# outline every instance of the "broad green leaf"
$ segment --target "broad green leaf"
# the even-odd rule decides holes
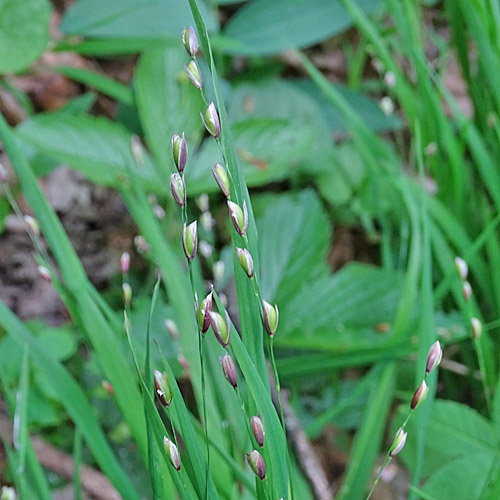
[[[367,95],[359,91],[351,89],[341,84],[333,85],[336,89],[344,98],[369,128],[375,131],[385,131],[399,129],[402,124],[400,119],[394,114],[387,116],[376,101]],[[290,81],[317,102],[328,125],[329,129],[333,132],[343,132],[348,130],[342,115],[334,108],[332,104],[312,81],[308,80],[297,79]]]
[[[82,35],[95,38],[147,39],[156,38],[179,43],[182,29],[194,24],[187,0],[105,0],[79,0],[70,7],[63,18],[60,28],[64,33],[71,35]],[[209,14],[207,8],[203,8],[204,19],[210,32],[215,30],[216,26],[213,17]]]
[[[469,457],[473,455],[485,455],[491,458],[498,454],[497,436],[491,423],[472,409],[464,405],[450,401],[437,400],[434,404],[427,428],[423,477],[428,477],[445,464],[461,457]],[[414,421],[410,420],[408,427],[408,434],[407,443],[401,455],[403,461],[411,461],[414,453],[415,441]],[[400,418],[405,418],[407,409],[403,408],[399,413]]]
[[[307,281],[313,279],[327,270],[326,257],[330,241],[330,226],[326,215],[318,199],[312,191],[304,191],[296,196],[282,196],[269,206],[264,216],[258,222],[260,259],[261,265],[260,286],[263,297],[268,301],[278,301],[280,306],[287,303],[301,288]]]
[[[395,272],[362,264],[354,263],[348,265],[333,275],[303,286],[300,292],[280,309],[280,330],[284,335],[287,343],[292,339],[303,339],[304,345],[319,332],[335,341],[337,337],[345,330],[364,327],[373,329],[369,339],[380,338],[373,328],[382,323],[390,323],[393,319],[401,290],[402,276]]]
[[[492,465],[493,457],[490,453],[467,453],[466,455],[458,458],[447,463],[438,469],[429,479],[422,488],[422,491],[439,500],[464,500],[479,499],[485,485],[489,471]]]
[[[493,399],[492,417],[494,426],[500,439],[500,382],[498,380]]]
[[[50,355],[49,351],[42,346],[32,334],[8,308],[0,300],[0,324],[19,345],[29,345],[33,366],[46,373],[48,377],[52,379],[54,389],[58,391],[59,397],[68,413],[79,427],[98,464],[124,498],[132,500],[136,500],[140,497],[135,492],[128,478],[119,464],[109,445],[95,416],[92,408],[88,402],[81,388],[71,376],[64,366],[57,361]]]
[[[275,54],[287,49],[304,47],[313,45],[343,31],[352,25],[352,20],[343,7],[340,0],[255,0],[240,9],[230,20],[225,27],[224,35],[234,41],[233,47],[227,49],[228,53],[251,55],[266,55]],[[381,5],[380,0],[359,0],[360,6],[367,12],[371,12]]]
[[[65,66],[63,66],[50,68],[54,71],[83,84],[91,87],[125,104],[132,106],[134,103],[134,98],[131,89],[125,85],[111,78],[99,73],[85,69]]]
[[[8,73],[19,72],[36,60],[45,49],[49,39],[49,23],[51,12],[51,6],[48,0],[1,0],[0,5],[0,73]]]
[[[92,181],[103,185],[118,186],[128,174],[131,168],[136,169],[137,177],[144,182],[145,186],[156,190],[161,189],[151,160],[147,152],[143,150],[144,166],[137,167],[131,151],[131,134],[121,126],[103,118],[97,118],[89,116],[72,116],[60,113],[42,114],[27,120],[16,130],[21,138],[39,148],[42,152],[70,165],[81,172]]]
[[[163,176],[168,180],[169,173],[175,169],[172,157],[171,138],[174,133],[181,135],[185,131],[190,155],[194,152],[198,143],[201,139],[203,126],[199,114],[204,105],[199,92],[188,80],[183,71],[183,64],[188,63],[188,57],[183,47],[175,49],[157,49],[146,52],[141,58],[135,76],[135,88],[137,104],[140,120],[146,136],[146,140],[161,170]],[[187,171],[191,168],[190,156]],[[203,166],[209,170],[208,165]]]

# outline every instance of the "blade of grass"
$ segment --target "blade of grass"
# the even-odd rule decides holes
[[[29,371],[29,346],[24,343],[23,350],[23,354],[19,384],[16,396],[16,401],[13,426],[13,443],[18,455],[18,463],[17,468],[19,476],[19,494],[21,498],[26,498],[27,492],[25,467],[27,450],[29,440],[28,421],[27,422],[28,414]]]
[[[379,450],[385,426],[389,408],[393,396],[395,375],[395,364],[391,363],[385,366],[376,386],[370,395],[360,428],[356,434],[348,467],[344,476],[344,481],[335,500],[361,500],[366,493],[366,487],[370,478]]]
[[[94,415],[94,411],[88,402],[81,388],[74,380],[63,365],[53,359],[51,355],[42,347],[33,335],[7,307],[0,300],[0,324],[13,339],[20,345],[28,344],[30,349],[32,363],[53,382],[53,390],[58,393],[59,400],[75,423],[80,429],[93,455],[100,467],[125,500],[139,500],[139,496],[132,485],[127,475],[120,466],[107,441]]]
[[[43,233],[46,238],[59,266],[64,284],[76,305],[81,324],[97,354],[107,378],[113,386],[117,402],[144,458],[146,455],[146,442],[144,418],[141,412],[140,396],[129,363],[125,358],[117,337],[87,292],[92,286],[87,280],[81,264],[60,222],[46,200],[26,159],[17,146],[12,133],[3,116],[0,115],[0,134],[5,150],[11,161],[26,199],[33,210]]]

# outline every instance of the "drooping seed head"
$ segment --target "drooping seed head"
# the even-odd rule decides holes
[[[191,25],[188,29],[184,29],[182,33],[182,41],[188,54],[194,58],[198,52],[199,46],[198,38],[194,29]]]
[[[197,318],[198,326],[202,334],[205,334],[208,330],[210,326],[211,322],[210,314],[212,310],[213,297],[213,293],[211,291],[200,304],[197,310]]]
[[[440,363],[442,358],[442,349],[439,341],[432,344],[428,353],[426,365],[426,375],[433,371]]]
[[[395,456],[402,450],[404,446],[406,441],[407,435],[403,428],[399,428],[396,434],[392,444],[389,450],[389,454],[391,458]]]
[[[210,313],[211,325],[214,332],[215,336],[220,344],[225,348],[229,345],[230,337],[230,322],[228,313],[224,310],[226,318],[225,321],[220,313],[212,311]]]
[[[459,257],[455,257],[455,265],[459,276],[462,281],[466,281],[468,274],[468,266],[466,262],[466,261]]]
[[[213,175],[219,187],[228,200],[230,196],[230,187],[228,177],[226,171],[223,166],[218,163],[212,168]]]
[[[209,197],[207,193],[201,193],[195,200],[198,207],[201,212],[205,212],[209,210],[210,206],[210,201]]]
[[[269,336],[273,337],[277,329],[279,318],[279,313],[277,305],[272,306],[272,305],[265,301],[263,301],[263,321],[264,327]]]
[[[212,257],[211,256],[213,252],[213,248],[207,241],[203,240],[201,240],[199,244],[200,253],[206,258]]]
[[[180,208],[184,207],[186,200],[186,189],[185,185],[184,176],[179,174],[180,173],[176,172],[170,175],[170,185],[172,194],[174,199]]]
[[[248,214],[245,200],[243,203],[243,209],[237,204],[229,200],[228,199],[227,203],[231,220],[235,229],[241,237],[245,236],[248,224]]]
[[[251,425],[252,431],[257,443],[262,448],[264,444],[265,433],[265,429],[261,414],[259,412],[259,416],[251,416]]]
[[[188,151],[187,144],[185,138],[185,134],[183,133],[181,138],[177,133],[172,136],[172,146],[173,156],[174,162],[179,173],[181,173],[181,175],[184,170],[187,162]]]
[[[182,241],[184,252],[186,257],[189,261],[193,260],[196,254],[197,250],[198,243],[197,230],[197,221],[193,221],[188,227],[184,222],[183,230],[183,234]]]
[[[413,410],[417,408],[426,398],[428,394],[429,390],[429,389],[424,379],[421,384],[415,392],[411,402],[411,410]]]
[[[246,457],[247,462],[256,476],[261,480],[264,480],[266,472],[266,467],[263,458],[257,450],[252,450]]]
[[[482,332],[482,324],[481,322],[478,318],[474,317],[472,318],[471,319],[471,325],[474,338],[474,339],[478,340],[481,336]]]
[[[166,372],[161,372],[158,370],[154,370],[154,379],[155,389],[158,397],[161,403],[164,407],[168,407],[170,405],[172,398],[172,390],[170,382]]]
[[[176,445],[166,436],[164,436],[163,441],[165,451],[171,463],[176,470],[179,471],[181,467],[180,458]]]
[[[237,390],[237,376],[235,366],[232,359],[230,355],[226,352],[224,356],[219,358],[219,361],[221,365],[224,375],[233,388]]]
[[[129,283],[123,283],[122,286],[122,290],[123,300],[125,308],[129,308],[131,303],[132,295],[132,289]]]
[[[167,331],[171,338],[175,340],[175,339],[179,338],[179,332],[178,328],[176,324],[173,320],[169,319],[165,319],[164,323]]]
[[[470,284],[468,281],[464,281],[462,289],[462,294],[465,301],[467,302],[470,300],[472,293],[472,289]]]
[[[204,115],[200,113],[203,123],[206,129],[209,133],[211,135],[217,139],[220,137],[220,124],[219,117],[217,111],[213,102],[212,101],[206,110]]]
[[[249,278],[252,278],[254,273],[253,261],[252,257],[250,253],[246,248],[244,249],[237,247],[236,250],[237,256],[242,268]]]
[[[216,283],[220,282],[223,280],[225,272],[225,265],[223,261],[219,260],[220,261],[216,261],[213,265],[213,276]]]
[[[188,78],[193,85],[199,90],[201,90],[203,86],[202,78],[201,73],[197,64],[195,60],[191,60],[188,65],[184,65],[184,69]]]

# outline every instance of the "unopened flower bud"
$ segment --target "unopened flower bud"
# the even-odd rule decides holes
[[[238,247],[236,249],[237,256],[242,268],[249,278],[252,278],[254,273],[253,261],[252,257],[250,253],[247,249],[243,249]]]
[[[436,368],[440,364],[442,357],[442,349],[439,341],[437,341],[431,345],[428,355],[426,365],[426,374],[428,374]]]
[[[114,391],[113,387],[109,381],[105,380],[104,379],[101,383],[102,387],[105,389],[108,394],[112,396],[114,395]]]
[[[165,210],[158,204],[157,204],[153,206],[153,212],[156,218],[160,220],[164,219],[165,215]]]
[[[189,364],[189,363],[185,356],[181,354],[180,353],[177,357],[177,359],[180,365],[183,369],[185,373],[189,372],[190,367]]]
[[[166,373],[158,370],[154,370],[154,379],[155,389],[158,397],[160,401],[164,407],[168,407],[170,405],[172,398],[172,391],[170,382]]]
[[[455,260],[455,264],[458,274],[462,281],[466,281],[468,274],[468,266],[466,262],[461,258],[456,256]]]
[[[247,462],[255,474],[259,479],[264,480],[266,472],[265,464],[263,458],[257,450],[253,450],[248,454],[246,456]]]
[[[227,203],[229,210],[230,217],[234,227],[240,236],[245,236],[248,224],[248,214],[245,200],[243,203],[243,211],[239,205],[233,202],[228,200]]]
[[[481,336],[482,332],[482,324],[481,322],[478,318],[474,317],[472,318],[471,319],[471,325],[474,338],[474,339],[478,340]]]
[[[23,217],[27,225],[29,233],[33,236],[36,237],[40,236],[40,229],[39,225],[37,221],[34,217],[27,215]]]
[[[212,309],[212,303],[213,295],[211,291],[200,304],[197,310],[197,318],[198,326],[202,334],[205,334],[208,330],[210,326],[211,322],[210,313]]]
[[[225,271],[225,265],[223,261],[219,260],[220,261],[216,261],[213,265],[213,274],[214,280],[216,283],[222,281],[224,277]]]
[[[199,242],[199,246],[200,252],[203,256],[203,257],[207,258],[211,257],[211,256],[213,252],[213,248],[207,241],[203,240]]]
[[[183,133],[181,138],[177,133],[172,136],[172,142],[173,158],[178,172],[182,174],[185,168],[187,160],[188,151],[184,133]]]
[[[215,220],[210,212],[211,211],[205,211],[201,214],[200,218],[200,222],[204,230],[207,232],[211,231],[215,224]]]
[[[212,168],[213,175],[219,187],[227,199],[230,197],[230,187],[228,177],[226,172],[223,166],[218,163]]]
[[[389,88],[393,88],[394,87],[396,83],[396,79],[395,75],[392,71],[388,71],[384,76],[384,80],[386,84]]]
[[[252,431],[257,443],[262,448],[264,444],[265,432],[264,424],[260,412],[259,415],[251,417],[251,425]]]
[[[122,286],[122,290],[123,300],[125,308],[126,308],[130,307],[132,296],[132,289],[129,283],[123,283]]]
[[[211,135],[217,139],[220,137],[220,123],[218,114],[215,107],[213,101],[208,107],[204,115],[200,113],[203,123],[206,129]]]
[[[396,434],[392,444],[389,450],[389,454],[391,458],[395,456],[402,450],[404,446],[406,441],[407,435],[403,428],[399,428],[399,429]]]
[[[394,111],[394,104],[392,100],[389,96],[385,96],[381,99],[380,103],[380,107],[385,115],[388,116],[392,115]]]
[[[263,322],[265,329],[269,336],[273,337],[277,329],[279,318],[279,313],[277,305],[273,306],[267,302],[263,300]]]
[[[124,252],[121,256],[120,261],[120,265],[122,274],[125,275],[128,273],[130,264],[130,255],[126,252]]]
[[[40,275],[46,282],[51,283],[52,283],[52,278],[50,272],[45,266],[39,265],[38,268],[37,268]]]
[[[179,336],[179,331],[176,324],[173,320],[169,319],[166,319],[164,323],[167,331],[172,339],[177,339]]]
[[[228,314],[226,310],[225,313],[226,318],[225,321],[221,314],[217,312],[211,311],[210,313],[211,325],[214,332],[215,336],[220,344],[225,348],[228,346],[230,339],[230,322]]]
[[[182,241],[184,252],[186,257],[189,261],[193,260],[196,254],[197,250],[198,243],[197,234],[197,221],[195,221],[188,226],[184,222],[183,230],[183,234]]]
[[[465,301],[467,302],[470,300],[472,293],[472,289],[470,284],[468,281],[464,281],[462,289],[462,294]]]
[[[191,60],[188,65],[184,65],[184,69],[188,78],[195,87],[199,90],[201,90],[203,86],[202,80],[201,73],[197,64],[195,60]]]
[[[2,486],[1,490],[0,491],[0,500],[17,500],[17,496],[15,491],[13,487]]]
[[[187,52],[190,56],[194,58],[198,52],[199,46],[198,38],[194,29],[191,25],[188,29],[184,29],[182,33],[182,41],[185,47]]]
[[[139,167],[143,167],[144,163],[144,161],[143,146],[139,137],[135,134],[131,136],[131,151],[134,159],[136,163]]]
[[[235,366],[232,359],[230,355],[226,352],[224,356],[219,358],[219,359],[224,375],[233,388],[236,389],[237,387],[237,376]]]
[[[165,451],[171,463],[176,470],[179,471],[181,467],[180,458],[176,445],[166,436],[164,436],[163,441]]]
[[[207,193],[203,193],[195,199],[196,203],[198,207],[201,212],[205,212],[209,210],[210,201]]]
[[[424,379],[421,384],[415,392],[411,402],[411,410],[413,410],[417,408],[426,398],[428,394],[429,390],[429,389]]]
[[[149,252],[150,248],[149,244],[147,242],[143,236],[139,235],[138,235],[134,237],[134,243],[136,248],[139,253],[143,254]]]
[[[176,202],[180,208],[184,207],[186,200],[186,191],[184,177],[177,172],[171,174],[170,179],[170,185],[172,194]]]

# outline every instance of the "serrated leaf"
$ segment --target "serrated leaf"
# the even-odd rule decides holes
[[[72,116],[61,113],[42,114],[27,120],[20,126],[16,130],[20,137],[29,143],[35,145],[44,153],[80,171],[92,181],[102,185],[117,186],[121,183],[124,177],[129,177],[128,173],[131,168],[136,169],[136,176],[144,182],[144,186],[157,191],[161,187],[152,162],[147,152],[143,150],[144,164],[141,168],[136,167],[131,148],[131,135],[125,128],[104,118],[98,118],[84,115]]]
[[[259,243],[259,248],[261,267],[260,286],[263,297],[268,301],[277,301],[281,304],[285,304],[299,291],[302,284],[327,270],[326,257],[330,240],[330,226],[326,215],[317,197],[311,190],[301,192],[298,196],[281,196],[276,203],[271,204],[263,217],[258,221]]]
[[[38,58],[45,49],[49,38],[49,23],[51,12],[51,6],[48,0],[3,0],[0,4],[0,73],[13,72],[18,72],[24,69]]]
[[[288,49],[306,47],[315,44],[343,31],[352,25],[352,19],[344,9],[340,0],[256,0],[243,7],[230,19],[225,28],[224,35],[234,41],[234,45],[226,47],[227,52],[235,54],[256,55],[266,55],[275,54]],[[371,12],[382,4],[379,0],[359,0],[358,3],[365,12]]]

